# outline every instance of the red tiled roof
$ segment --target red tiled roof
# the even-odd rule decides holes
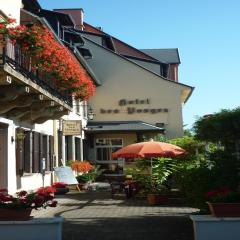
[[[89,23],[84,22],[84,30],[88,32],[99,34],[106,35],[106,34],[99,29],[88,24]]]
[[[115,49],[118,54],[131,56],[139,58],[142,58],[153,61],[157,61],[156,59],[151,57],[135,48],[123,42],[122,41],[111,36],[115,47]],[[84,30],[88,32],[105,35],[107,35],[106,33],[97,28],[96,28],[89,24],[85,22],[84,23]]]
[[[129,45],[123,42],[122,41],[111,36],[115,47],[115,49],[118,54],[130,56],[138,58],[142,58],[148,60],[155,61],[159,61],[154,58],[148,55]],[[81,22],[81,13],[82,9],[55,9],[54,11],[71,15],[74,21],[77,26],[80,26]],[[85,31],[97,34],[106,35],[108,36],[109,35],[99,29],[85,22],[84,23],[84,29]]]

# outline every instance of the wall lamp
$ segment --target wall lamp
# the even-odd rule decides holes
[[[90,107],[88,111],[87,117],[88,115],[88,120],[93,120],[95,115],[92,108]]]

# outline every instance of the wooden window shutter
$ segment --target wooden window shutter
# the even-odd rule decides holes
[[[52,171],[54,166],[54,140],[53,136],[49,136],[49,170]]]
[[[41,172],[40,171],[40,134],[38,132],[34,132],[32,133],[33,135],[33,173]]]
[[[46,135],[40,134],[40,162],[41,164],[42,158],[45,158],[45,170],[49,170],[47,169],[48,155],[48,136]]]
[[[63,155],[62,154],[62,135],[63,137],[62,131],[58,131],[58,165],[61,166],[62,164]]]
[[[24,145],[24,156],[23,167],[23,171],[27,173],[32,173],[32,133],[29,131],[25,131],[24,134],[25,132]]]
[[[50,153],[50,142],[49,144],[50,139],[49,141],[50,136],[47,135],[46,138],[46,144],[45,142],[46,146],[46,171],[50,171],[51,170],[50,163],[51,159],[50,161],[51,158]]]
[[[24,139],[25,133],[24,135],[24,130],[20,128],[17,128],[16,131],[16,138],[15,136],[16,142],[16,175],[18,175],[22,176],[24,171]],[[21,138],[17,136],[22,136]]]

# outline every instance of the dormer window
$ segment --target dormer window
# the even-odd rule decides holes
[[[82,56],[86,59],[91,59],[92,57],[92,55],[89,49],[83,48],[79,48],[78,46],[78,49]]]

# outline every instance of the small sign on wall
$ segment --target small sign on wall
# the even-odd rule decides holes
[[[62,131],[63,129],[63,135],[81,135],[82,129],[82,124],[81,120],[65,120],[67,121],[63,121]]]

